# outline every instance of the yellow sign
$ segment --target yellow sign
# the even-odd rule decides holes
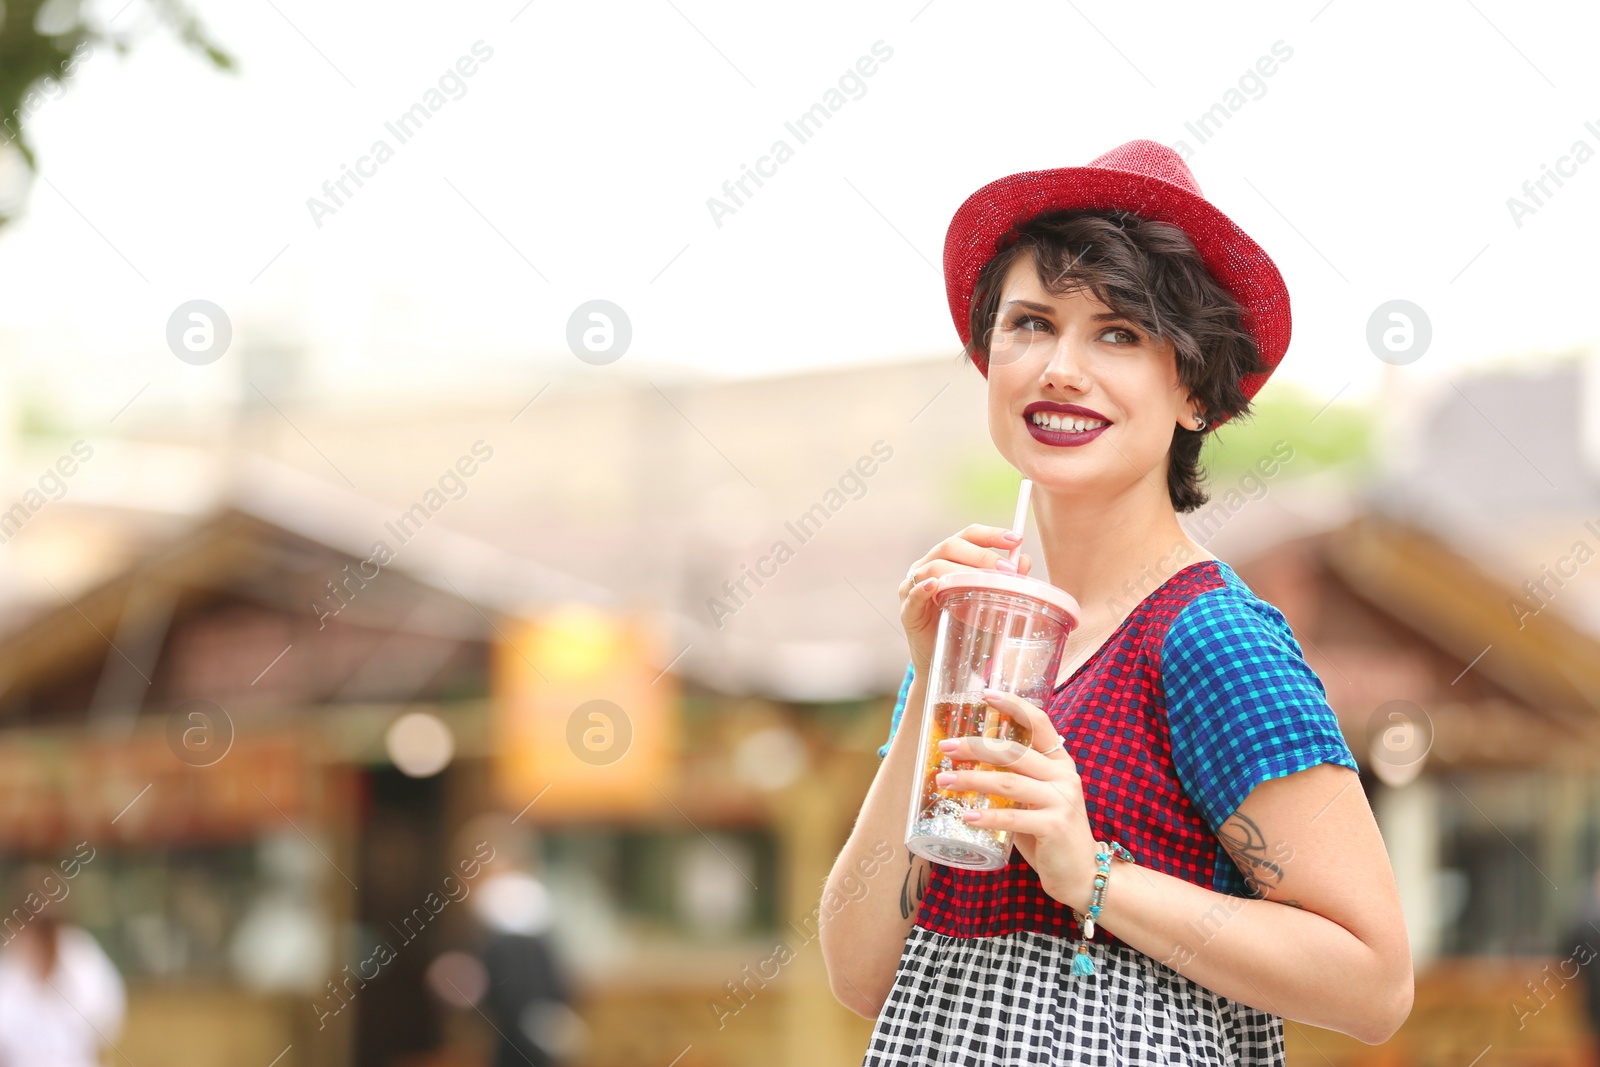
[[[659,808],[661,791],[669,793],[677,740],[677,677],[660,671],[654,633],[639,620],[611,615],[589,606],[569,605],[534,617],[505,620],[498,625],[504,636],[493,647],[493,780],[502,804],[535,824],[556,817],[626,814]]]

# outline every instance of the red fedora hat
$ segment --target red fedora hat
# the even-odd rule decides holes
[[[1243,306],[1243,325],[1256,342],[1268,370],[1246,375],[1240,384],[1246,397],[1253,397],[1282,359],[1291,337],[1290,298],[1280,273],[1267,253],[1247,234],[1203,197],[1195,178],[1176,151],[1154,141],[1138,139],[1103,154],[1088,165],[1018,173],[990,182],[967,198],[950,222],[944,249],[944,269],[949,307],[963,345],[970,344],[970,306],[976,279],[982,268],[999,252],[1013,227],[1047,212],[1068,209],[1119,209],[1177,226],[1191,238],[1208,270]],[[978,350],[972,356],[986,378],[988,369],[986,355]],[[1211,426],[1227,420],[1219,414]]]

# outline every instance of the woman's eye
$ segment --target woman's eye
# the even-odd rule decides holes
[[[1025,315],[1013,321],[1012,326],[1013,329],[1023,329],[1034,332],[1037,328],[1034,324],[1039,324],[1046,328],[1050,327],[1048,321],[1038,317]]]
[[[1109,334],[1117,334],[1121,335],[1126,339],[1119,343],[1135,345],[1140,343],[1141,339],[1139,335],[1131,329],[1124,327],[1113,327],[1105,331],[1101,336],[1104,337]]]

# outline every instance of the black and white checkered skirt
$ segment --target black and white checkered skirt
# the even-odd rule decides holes
[[[954,938],[913,925],[890,993],[876,1023],[862,1067],[1017,1065],[1021,1064],[1190,1067],[1281,1067],[1285,1062],[1282,1018],[1215,994],[1151,957],[1124,944],[1091,941],[1087,946],[1097,973],[1079,976],[1070,970],[1076,941],[1043,933],[1021,932],[991,937]]]

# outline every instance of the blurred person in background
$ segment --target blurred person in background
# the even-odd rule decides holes
[[[91,934],[68,921],[64,903],[68,892],[65,882],[49,867],[29,866],[13,881],[8,897],[10,909],[0,919],[0,1023],[0,1067],[98,1067],[101,1046],[114,1040],[122,1023],[126,1002],[125,988],[119,973]]]
[[[549,935],[553,919],[551,896],[544,884],[531,872],[533,850],[528,840],[503,840],[507,846],[491,864],[471,897],[471,909],[486,935],[480,955],[486,978],[483,1009],[499,1032],[494,1067],[556,1067],[577,1054],[583,1035],[583,1024],[572,1007],[572,986]]]
[[[1600,1067],[1600,981],[1595,972],[1600,966],[1600,909],[1600,868],[1591,877],[1590,890],[1557,949],[1556,955],[1563,960],[1570,959],[1579,964],[1580,982],[1583,987],[1583,1014],[1590,1041],[1590,1062]]]

